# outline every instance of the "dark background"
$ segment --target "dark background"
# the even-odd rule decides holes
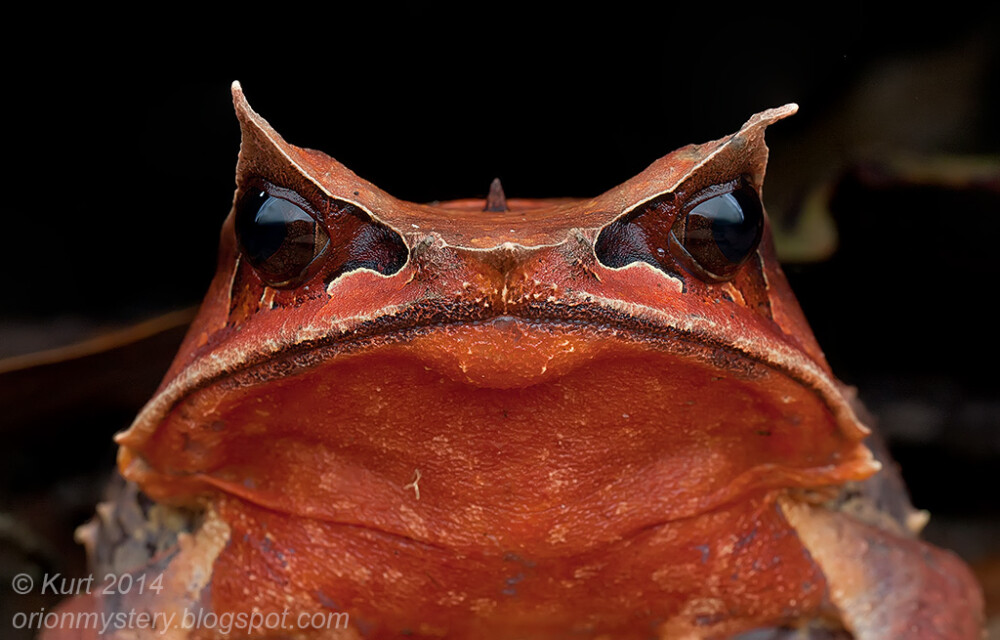
[[[510,197],[589,196],[605,191],[678,146],[723,137],[759,110],[795,101],[801,113],[767,131],[773,156],[764,197],[773,218],[790,220],[809,194],[825,188],[839,232],[838,251],[824,260],[786,266],[793,285],[837,375],[859,388],[887,432],[918,505],[935,514],[928,535],[978,563],[995,555],[1000,534],[996,468],[1000,458],[995,304],[1000,213],[996,164],[1000,146],[1000,24],[995,10],[952,4],[927,17],[840,3],[834,13],[763,15],[718,6],[603,15],[545,15],[502,9],[457,13],[441,10],[330,11],[321,16],[291,12],[235,16],[230,24],[209,23],[205,16],[42,16],[11,28],[5,44],[5,174],[0,272],[5,275],[0,314],[0,356],[36,352],[198,302],[213,274],[218,229],[230,207],[239,134],[229,92],[231,80],[240,79],[251,105],[293,144],[322,149],[396,197],[418,201],[485,195],[490,179],[500,176]],[[109,435],[125,427],[168,363],[177,332],[154,350],[28,380],[5,378],[0,431],[8,442],[0,500],[9,527],[0,529],[9,565],[83,570],[69,531],[88,516],[114,454]],[[932,176],[886,170],[885,158],[920,157]],[[992,155],[992,172],[962,172],[955,160]]]

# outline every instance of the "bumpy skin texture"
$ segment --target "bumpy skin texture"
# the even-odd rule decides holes
[[[231,214],[223,229],[218,273],[185,342],[158,392],[119,440],[121,473],[157,502],[202,513],[192,530],[138,571],[164,573],[170,589],[125,601],[78,600],[66,605],[75,609],[230,612],[348,612],[348,629],[262,630],[264,637],[667,638],[781,637],[799,627],[816,637],[963,639],[979,636],[981,600],[973,578],[957,558],[919,542],[907,528],[908,503],[887,514],[878,495],[886,487],[849,394],[834,378],[776,262],[768,235],[730,280],[720,281],[693,270],[668,233],[687,202],[738,179],[759,194],[766,163],[765,126],[794,112],[793,104],[756,115],[733,136],[671,153],[628,182],[590,200],[505,200],[496,187],[489,198],[423,206],[396,200],[323,154],[289,145],[248,106],[237,84],[233,96],[243,133],[235,205],[264,184],[295,195],[331,240],[326,251],[296,281],[268,287],[240,251]],[[171,628],[154,637],[212,638],[216,630]],[[601,261],[600,254],[640,258],[615,267]]]

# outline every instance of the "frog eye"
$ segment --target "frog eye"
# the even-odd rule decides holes
[[[246,193],[237,203],[235,215],[235,229],[242,253],[260,277],[270,286],[282,286],[298,280],[319,255],[323,253],[329,243],[329,237],[315,219],[301,207],[289,200],[273,196],[262,190],[255,189]]]
[[[764,224],[764,214],[762,205],[755,189],[742,183],[730,191],[713,195],[710,191],[708,197],[698,198],[678,216],[671,230],[669,241],[671,252],[677,260],[700,276],[712,280],[724,280],[732,276],[757,248],[762,236]]]

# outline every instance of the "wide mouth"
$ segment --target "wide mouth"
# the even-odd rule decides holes
[[[218,491],[269,509],[328,522],[372,529],[438,546],[475,545],[465,532],[486,526],[509,545],[544,545],[570,514],[586,514],[603,533],[595,538],[564,531],[573,548],[614,540],[630,531],[704,513],[754,492],[836,484],[870,475],[871,463],[857,439],[847,438],[823,394],[782,370],[732,349],[707,345],[682,332],[665,341],[640,329],[500,316],[475,322],[439,324],[370,335],[368,341],[325,339],[280,350],[255,365],[205,378],[179,390],[176,400],[160,409],[152,432],[132,431],[120,435],[122,471],[160,501]]]
[[[750,376],[755,369],[774,370],[790,377],[823,401],[848,439],[861,440],[870,432],[858,419],[840,384],[784,335],[763,323],[753,328],[753,339],[727,341],[709,318],[684,315],[674,318],[660,311],[637,315],[634,308],[619,310],[603,301],[569,307],[551,305],[494,311],[475,306],[427,304],[415,305],[397,313],[381,313],[350,326],[307,325],[269,338],[266,342],[210,344],[201,349],[207,357],[197,357],[150,400],[127,431],[118,435],[115,440],[126,447],[152,433],[159,421],[192,393],[228,379],[230,385],[239,386],[241,379],[261,383],[314,367],[331,359],[385,346],[418,340],[434,342],[427,354],[439,363],[469,347],[469,339],[484,355],[503,356],[503,347],[519,342],[518,335],[541,340],[574,335],[572,360],[584,360],[590,338],[618,340],[655,350],[703,359],[735,375]],[[495,366],[487,372],[492,383],[501,386],[524,386],[537,377]],[[527,362],[554,359],[562,348],[548,340]],[[561,368],[540,370],[542,375],[556,376]],[[497,382],[505,376],[512,376],[507,383]],[[466,381],[476,385],[474,377]]]

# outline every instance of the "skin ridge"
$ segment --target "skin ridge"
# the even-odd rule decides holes
[[[241,491],[238,485],[218,480],[206,474],[196,474],[209,485],[234,499],[247,502],[261,508],[284,514],[346,528],[366,531],[394,540],[399,540],[426,548],[442,551],[455,551],[454,547],[433,542],[394,531],[376,527],[368,524],[341,521],[320,515],[307,515],[290,510],[284,504],[252,498],[253,492]],[[670,519],[654,521],[637,526],[628,531],[621,532],[618,539],[605,542],[598,546],[588,548],[574,555],[584,555],[591,554],[596,550],[621,545],[661,527],[680,524],[725,511],[729,507],[742,501],[754,492],[761,494],[760,489],[748,493],[742,492],[709,507]],[[776,505],[777,495],[786,491],[767,490],[771,495],[768,500]],[[553,511],[554,507],[536,513],[542,513]]]
[[[307,515],[288,509],[286,505],[277,502],[255,499],[253,492],[245,491],[237,484],[220,481],[207,474],[196,474],[213,488],[223,492],[232,499],[247,502],[257,507],[307,520],[312,520],[351,530],[364,531],[392,541],[400,541],[427,549],[449,552],[467,553],[454,547],[367,524],[341,521],[320,515]],[[728,499],[720,500],[706,507],[673,518],[648,522],[619,533],[617,538],[561,557],[565,558],[589,556],[603,549],[616,548],[628,548],[628,543],[662,527],[680,525],[721,513],[755,495],[760,496],[761,500],[775,508],[780,497],[789,494],[789,490],[777,489],[757,489],[733,493]],[[553,507],[537,513],[553,511]]]
[[[350,330],[285,346],[272,353],[257,354],[243,361],[235,369],[223,369],[184,388],[170,404],[160,410],[160,415],[166,415],[192,394],[228,378],[246,375],[283,361],[300,358],[308,360],[297,367],[303,370],[317,365],[324,359],[317,352],[339,347],[338,354],[356,352],[363,349],[405,342],[415,337],[446,327],[481,325],[500,318],[509,317],[554,329],[567,328],[617,336],[651,345],[664,351],[697,357],[712,357],[712,362],[744,377],[753,376],[753,366],[735,366],[740,360],[780,372],[815,393],[827,407],[833,409],[821,389],[796,370],[768,360],[705,332],[690,331],[634,317],[596,303],[586,303],[537,312],[529,306],[524,311],[483,313],[480,306],[433,303],[429,305],[417,305],[397,315],[385,315],[364,322]],[[286,366],[276,367],[275,375],[287,375],[292,371]],[[470,318],[478,315],[475,320],[446,320],[456,317]],[[259,383],[272,378],[268,376],[255,379]],[[714,353],[737,357],[713,357]],[[214,351],[214,344],[205,346]]]

